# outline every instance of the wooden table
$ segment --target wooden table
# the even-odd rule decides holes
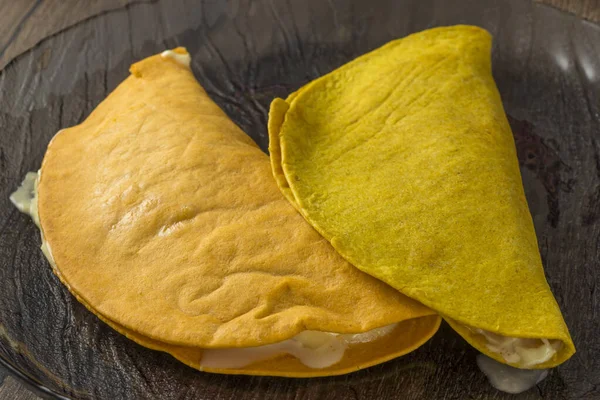
[[[82,21],[108,11],[127,6],[133,3],[149,2],[153,0],[62,0],[58,1],[42,0],[0,0],[0,71],[17,56],[34,46],[45,38]],[[593,21],[600,21],[600,0],[535,0],[560,8]],[[39,397],[30,391],[0,366],[0,399],[21,400],[38,399]]]

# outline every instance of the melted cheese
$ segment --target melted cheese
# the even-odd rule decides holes
[[[181,54],[171,50],[166,50],[161,53],[162,58],[170,58],[187,67],[190,67],[191,61],[191,56],[188,54]]]
[[[490,351],[500,354],[505,359],[507,363],[516,364],[523,368],[530,368],[543,363],[549,360],[555,355],[562,345],[561,341],[557,340],[517,338],[498,335],[491,332],[480,329],[474,331],[484,336],[487,342],[486,345]]]
[[[281,354],[290,354],[297,358],[305,365],[311,368],[324,368],[335,364],[341,360],[348,345],[369,342],[380,338],[390,333],[398,324],[393,324],[359,334],[341,334],[307,330],[287,340],[269,345],[255,347],[234,349],[208,349],[204,351],[201,366],[215,368],[242,368],[255,362],[265,360]]]
[[[10,200],[20,212],[24,213],[30,216],[38,227],[40,226],[37,208],[37,191],[38,173],[34,172],[28,172],[19,188],[10,196]]]
[[[493,387],[501,391],[513,394],[524,392],[534,386],[545,378],[548,374],[548,370],[528,370],[515,368],[505,364],[500,363],[482,354],[477,356],[477,363],[482,372],[484,373]]]

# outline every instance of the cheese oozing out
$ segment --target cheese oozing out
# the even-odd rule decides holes
[[[255,362],[265,360],[280,354],[291,354],[308,367],[316,369],[323,368],[336,364],[342,359],[345,351],[350,344],[364,343],[376,340],[392,332],[398,324],[393,324],[358,334],[341,334],[308,330],[300,333],[290,339],[268,345],[234,349],[208,349],[204,350],[201,362],[202,367],[219,368],[241,368]]]
[[[486,342],[486,347],[492,352],[499,354],[508,363],[519,366],[518,368],[499,362],[483,354],[477,355],[477,365],[486,376],[493,387],[501,391],[513,394],[521,393],[531,388],[547,377],[548,369],[528,369],[548,361],[559,351],[563,344],[558,340],[542,338],[538,339],[509,337],[500,335],[481,329],[468,327],[471,331],[483,336]]]
[[[486,376],[493,387],[501,391],[513,394],[517,394],[526,391],[540,382],[548,375],[548,370],[544,369],[528,370],[515,368],[497,361],[482,354],[477,356],[477,364],[480,369]]]
[[[38,227],[40,226],[38,213],[37,210],[37,187],[38,173],[34,172],[28,172],[18,189],[10,195],[10,200],[19,211],[30,216],[34,222]]]
[[[395,323],[362,333],[354,334],[343,334],[306,330],[287,340],[271,344],[253,347],[220,349],[204,349],[200,364],[204,367],[225,369],[242,368],[256,362],[266,360],[282,354],[288,354],[292,355],[309,368],[319,369],[328,367],[341,361],[348,346],[377,340],[391,333],[399,324]],[[40,226],[37,205],[37,189],[40,173],[28,172],[21,185],[10,197],[11,202],[22,212],[30,216],[39,228]],[[51,250],[40,228],[43,253],[51,265],[56,266]]]
[[[486,341],[486,346],[490,351],[500,354],[506,362],[526,369],[531,368],[548,361],[559,351],[563,343],[559,340],[555,340],[542,338],[538,339],[509,337],[500,335],[481,329],[473,329],[471,330],[483,336]]]
[[[181,54],[171,50],[166,50],[161,53],[161,57],[166,58],[170,58],[183,65],[187,67],[190,67],[191,61],[191,56],[188,54]]]

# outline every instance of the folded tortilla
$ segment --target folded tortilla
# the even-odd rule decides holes
[[[272,177],[268,157],[216,106],[196,81],[189,67],[189,56],[183,47],[146,59],[131,66],[131,74],[82,124],[59,132],[49,144],[36,184],[37,210],[45,252],[59,278],[79,300],[113,328],[144,346],[168,352],[194,368],[211,372],[292,376],[319,376],[346,373],[391,359],[416,349],[435,333],[441,321],[435,312],[350,265],[303,219],[282,195]],[[244,353],[243,360],[230,364],[237,351],[269,345],[269,356]],[[331,345],[344,357],[330,365],[323,365],[321,356],[331,356]],[[302,356],[306,354],[315,362],[307,366]],[[283,345],[292,346],[294,353],[285,352]]]
[[[514,141],[491,71],[491,36],[484,30],[470,25],[430,29],[387,44],[310,83],[284,100],[274,99],[269,116],[270,151],[273,173],[283,194],[324,237],[353,265],[439,312],[452,327],[477,349],[497,360],[521,368],[548,368],[566,361],[575,350],[566,325],[545,278],[532,221],[522,185]]]

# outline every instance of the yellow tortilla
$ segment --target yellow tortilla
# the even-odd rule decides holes
[[[315,228],[353,265],[439,312],[470,344],[498,361],[508,363],[500,354],[490,351],[477,328],[508,337],[561,340],[563,346],[551,359],[532,368],[547,368],[562,363],[574,353],[574,346],[558,306],[545,279],[533,224],[524,194],[514,142],[491,71],[491,36],[482,29],[470,26],[455,26],[428,30],[391,42],[308,84],[285,100],[277,99],[272,102],[269,119],[270,147],[273,172],[282,192]]]
[[[268,157],[210,100],[187,66],[173,58],[156,55],[131,66],[131,74],[82,124],[59,132],[50,143],[40,171],[38,187],[38,210],[42,233],[50,251],[56,273],[77,299],[113,327],[144,346],[169,352],[192,367],[198,368],[202,349],[251,347],[283,341],[305,330],[356,333],[399,322],[399,328],[383,339],[358,350],[349,349],[341,362],[326,369],[307,369],[289,355],[241,369],[217,370],[213,372],[301,376],[333,375],[348,372],[413,351],[435,333],[440,321],[433,311],[350,265],[298,214],[280,192],[272,178]],[[174,53],[186,56],[186,49],[179,48]]]

